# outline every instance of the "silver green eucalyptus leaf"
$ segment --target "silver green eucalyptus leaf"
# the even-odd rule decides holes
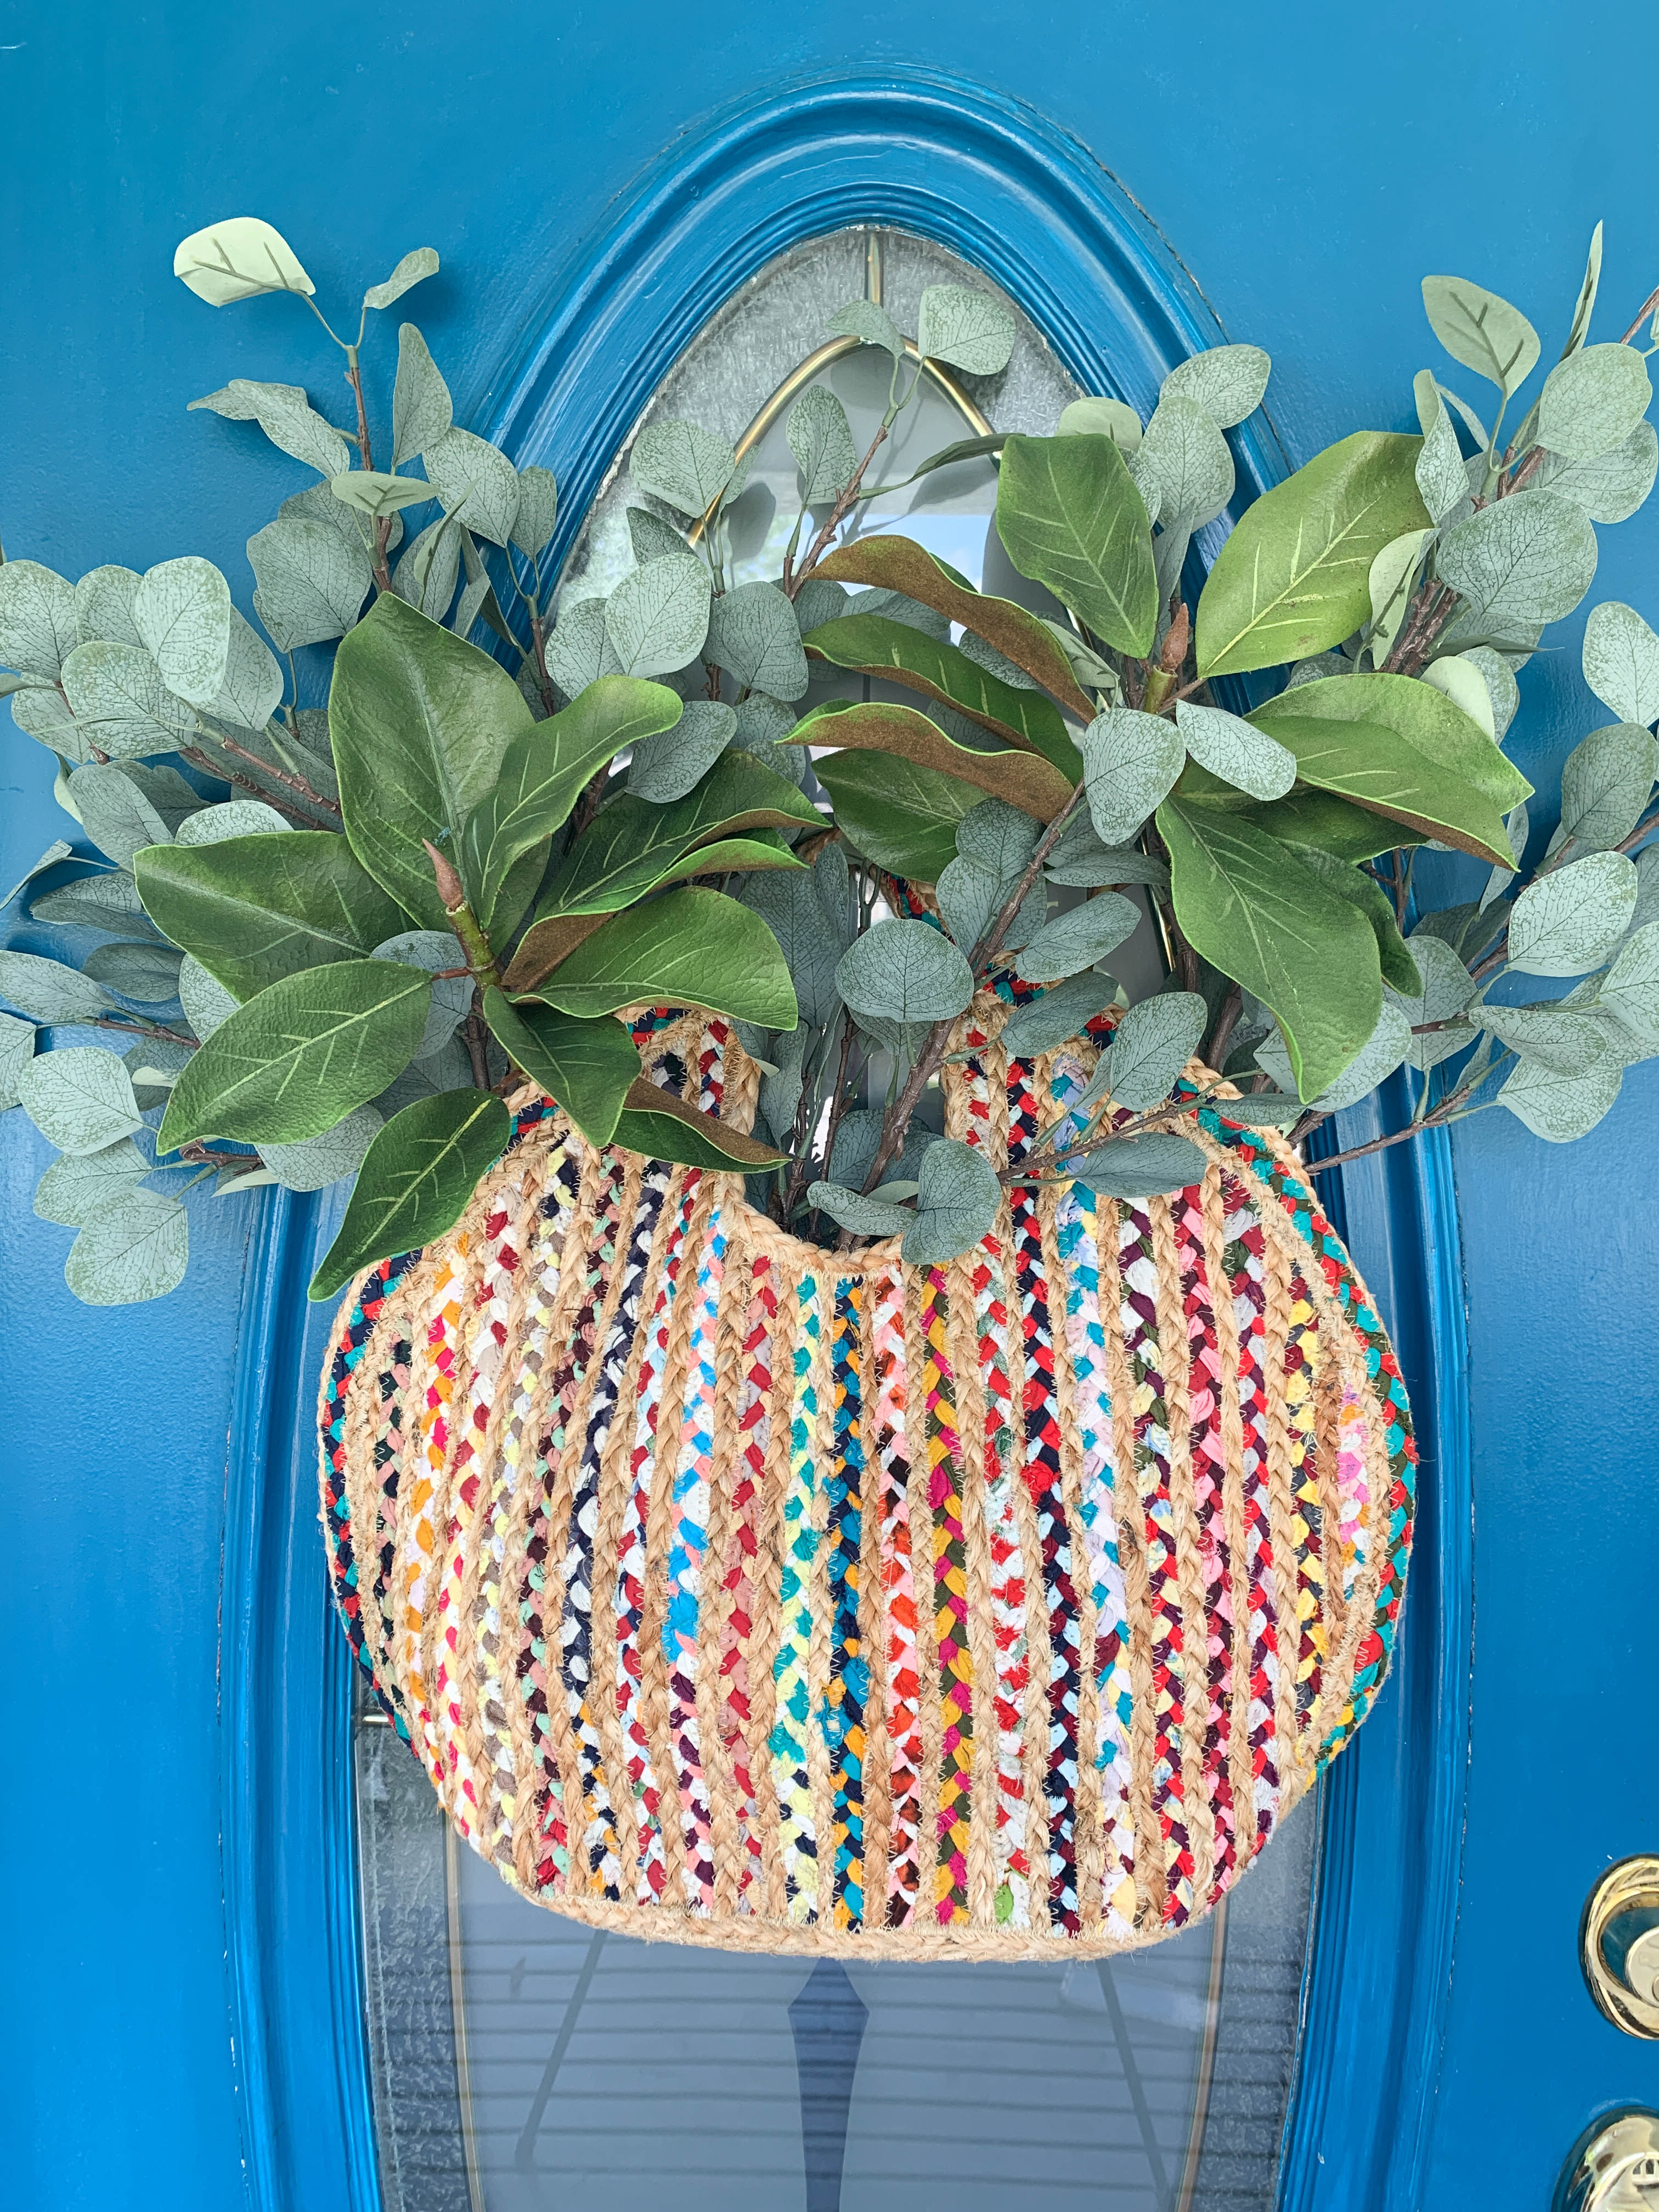
[[[1373,624],[1368,640],[1373,667],[1381,670],[1404,622],[1410,602],[1414,579],[1425,550],[1436,535],[1431,529],[1407,531],[1382,548],[1370,563],[1368,581]]]
[[[90,757],[88,736],[80,726],[55,686],[22,683],[15,689],[10,698],[13,721],[22,732],[60,755],[78,762]]]
[[[1461,653],[1441,655],[1422,671],[1422,679],[1449,698],[1495,742],[1497,734],[1490,689],[1483,672]]]
[[[626,511],[632,550],[636,565],[668,555],[684,556],[690,550],[682,532],[644,507],[630,506]],[[810,582],[803,590],[809,591],[815,588]]]
[[[813,883],[840,952],[849,947],[859,932],[860,904],[858,890],[852,879],[845,848],[838,841],[824,842],[812,861]]]
[[[1649,726],[1659,719],[1659,637],[1636,610],[1617,601],[1606,601],[1593,609],[1587,622],[1583,648],[1583,672],[1592,692],[1625,722]]]
[[[1233,493],[1235,471],[1230,447],[1211,414],[1194,398],[1165,392],[1147,425],[1140,446],[1129,462],[1129,471],[1149,507],[1155,498],[1158,520],[1166,537],[1201,528],[1222,512]]]
[[[135,853],[144,846],[172,842],[174,830],[140,783],[118,763],[88,763],[74,769],[69,784],[82,823],[94,846],[121,867],[128,866]]]
[[[38,1218],[61,1226],[80,1228],[106,1208],[112,1198],[125,1195],[153,1170],[151,1164],[129,1136],[123,1136],[109,1146],[83,1155],[62,1154],[44,1173],[35,1192],[33,1210]]]
[[[423,479],[356,469],[337,474],[328,481],[329,494],[341,503],[378,521],[408,507],[428,501],[433,496],[432,485]]]
[[[112,641],[92,641],[76,647],[64,660],[61,680],[82,737],[111,758],[137,757],[173,750],[194,736],[197,713],[166,689],[154,659],[143,647]]]
[[[133,876],[128,870],[115,870],[76,878],[31,901],[32,919],[102,930],[112,934],[131,936],[155,929],[145,915]]]
[[[1601,851],[1535,880],[1516,901],[1509,925],[1508,958],[1510,966],[1523,973],[1562,977],[1584,975],[1605,961],[1626,933],[1635,908],[1637,873],[1630,860],[1620,854]]]
[[[1231,344],[1206,349],[1180,364],[1163,380],[1160,399],[1176,395],[1196,402],[1221,430],[1235,427],[1256,410],[1264,398],[1272,367],[1267,353],[1253,345]]]
[[[775,1140],[786,1151],[793,1148],[796,1122],[804,1087],[805,1058],[813,1038],[813,1030],[804,1021],[793,1031],[779,1034],[774,1048],[776,1056],[773,1073],[763,1078],[759,1097],[760,1109]]]
[[[807,872],[755,872],[744,884],[741,902],[764,920],[779,945],[794,987],[801,1024],[820,1030],[833,1019],[840,1003],[836,985],[836,963],[841,955],[840,939],[824,913],[813,876]]]
[[[519,474],[507,457],[489,441],[453,425],[432,444],[422,447],[421,457],[428,477],[447,514],[464,526],[501,546],[507,544],[518,517]]]
[[[1025,981],[1055,982],[1090,967],[1130,937],[1142,919],[1139,908],[1132,901],[1115,892],[1106,891],[1046,923],[1016,957],[1015,971]]]
[[[1462,1018],[1474,996],[1477,986],[1452,946],[1419,926],[1409,938],[1409,947],[1425,988],[1419,995],[1398,994],[1385,986],[1386,998],[1399,1006],[1410,1029],[1425,1032],[1413,1036],[1407,1063],[1424,1073],[1474,1041],[1474,1028]],[[1444,1023],[1455,1026],[1431,1030],[1425,1025]]]
[[[1479,1012],[1481,1025],[1523,1060],[1535,1063],[1558,1075],[1580,1076],[1600,1066],[1612,1053],[1607,1031],[1590,1009],[1571,1009],[1555,1003],[1511,1007],[1483,1006]]]
[[[648,426],[639,434],[629,457],[629,471],[635,483],[689,517],[701,516],[714,504],[728,483],[737,465],[735,451],[727,441],[688,421],[672,420]]]
[[[1330,1088],[1312,1103],[1318,1111],[1333,1114],[1358,1103],[1411,1058],[1414,1042],[1412,1027],[1400,1005],[1386,999],[1376,1029],[1354,1059]]]
[[[857,337],[861,343],[883,347],[897,360],[903,356],[905,343],[902,335],[883,307],[867,298],[853,301],[836,313],[825,327],[827,336],[846,335]]]
[[[556,625],[545,641],[544,652],[549,674],[559,689],[573,700],[599,676],[623,674],[622,664],[606,634],[605,601],[597,598],[568,604],[561,610]]]
[[[1465,462],[1449,409],[1443,402],[1431,370],[1419,371],[1413,386],[1424,443],[1414,468],[1419,490],[1432,520],[1437,524],[1468,498],[1468,488]]]
[[[288,831],[291,825],[273,806],[256,799],[237,799],[204,807],[180,824],[174,842],[182,847],[215,844],[233,837]]]
[[[129,1073],[117,1054],[94,1047],[69,1047],[36,1056],[23,1072],[18,1085],[20,1103],[40,1133],[63,1152],[77,1155],[99,1151],[143,1127]]]
[[[1656,774],[1655,738],[1640,725],[1626,720],[1592,732],[1570,754],[1562,771],[1560,823],[1551,850],[1571,841],[1587,851],[1605,851],[1619,846],[1633,828],[1650,801]]]
[[[1612,1014],[1646,1055],[1659,1052],[1659,922],[1648,922],[1631,933],[1599,988],[1600,1008]]]
[[[941,916],[952,941],[969,957],[1000,908],[1006,894],[998,873],[981,861],[959,855],[942,870],[935,889]],[[1028,897],[1002,943],[1005,951],[1026,942],[1042,926],[1046,914],[1046,896],[1038,884],[1035,899]]]
[[[1620,447],[1645,414],[1651,398],[1651,386],[1643,355],[1626,343],[1606,343],[1584,347],[1560,360],[1545,381],[1538,404],[1538,440],[1547,450],[1571,460],[1591,461]]]
[[[1169,1194],[1199,1185],[1207,1165],[1206,1154],[1191,1139],[1172,1133],[1155,1133],[1140,1136],[1110,1140],[1086,1154],[1072,1170],[1075,1179],[1097,1193],[1128,1200]]]
[[[1191,757],[1214,776],[1262,802],[1272,801],[1287,794],[1297,779],[1296,755],[1244,720],[1224,710],[1183,700],[1177,702],[1176,719],[1179,732]]]
[[[973,631],[964,629],[958,642],[960,650],[970,661],[1002,682],[1017,689],[1042,690],[1036,679],[1003,654],[993,645]]]
[[[1539,358],[1540,341],[1527,317],[1499,297],[1467,279],[1431,275],[1422,280],[1423,301],[1434,333],[1454,359],[1492,381],[1508,397],[1520,388]],[[1481,444],[1490,442],[1482,433]]]
[[[280,651],[289,652],[342,636],[356,621],[374,580],[369,556],[361,543],[347,538],[337,528],[308,515],[281,514],[247,540],[247,554],[255,575],[254,610]]]
[[[82,644],[100,640],[137,647],[142,643],[132,614],[132,601],[142,579],[140,573],[113,564],[97,567],[81,578],[75,588],[76,630]]]
[[[1534,481],[1537,488],[1551,489],[1573,501],[1594,521],[1609,526],[1626,520],[1644,504],[1659,472],[1659,434],[1650,422],[1639,422],[1623,443],[1611,452],[1588,461],[1571,461],[1547,453]]]
[[[465,582],[448,626],[454,635],[466,641],[492,591],[491,581],[471,532],[463,526],[458,527],[459,546]]]
[[[708,659],[733,676],[743,688],[791,702],[799,699],[807,689],[808,669],[794,609],[781,587],[762,581],[741,584],[714,599],[708,613],[706,645],[700,638],[691,653],[702,647]]]
[[[188,953],[181,963],[178,985],[179,997],[191,1030],[198,1042],[204,1042],[236,1010],[240,1001]]]
[[[1616,1101],[1622,1082],[1622,1069],[1611,1052],[1600,1064],[1578,1075],[1563,1075],[1534,1060],[1522,1060],[1498,1091],[1498,1100],[1536,1135],[1549,1142],[1564,1143],[1583,1137],[1601,1121]]]
[[[453,604],[460,571],[463,531],[453,516],[444,514],[425,526],[407,547],[393,574],[393,589],[433,621],[444,622]]]
[[[1013,348],[1016,329],[1013,315],[999,302],[977,290],[949,283],[927,286],[921,297],[917,347],[923,358],[940,361],[975,375],[995,375],[1006,367]]]
[[[406,322],[399,327],[398,359],[393,392],[393,469],[399,468],[440,441],[453,425],[453,404],[448,388],[416,326]]]
[[[1058,435],[1107,435],[1127,459],[1138,451],[1145,434],[1140,418],[1134,409],[1119,398],[1090,397],[1070,402],[1061,413],[1055,429]]]
[[[1119,988],[1112,976],[1091,969],[1072,976],[1012,1012],[1004,1025],[999,1040],[1010,1057],[1028,1057],[1054,1049],[1080,1034],[1089,1021],[1115,1000]]]
[[[1527,803],[1522,800],[1505,817],[1505,832],[1517,862],[1523,860],[1529,832],[1529,817]],[[1479,909],[1482,914],[1504,892],[1515,878],[1516,870],[1493,865],[1479,904]]]
[[[113,1199],[80,1230],[64,1266],[65,1280],[72,1292],[85,1304],[113,1305],[143,1302],[167,1295],[183,1280],[188,1261],[188,1223],[185,1206],[169,1194],[136,1188]]]
[[[1170,721],[1128,708],[1114,708],[1091,723],[1079,741],[1085,761],[1087,800],[1097,833],[1107,847],[1127,843],[1173,788],[1185,763],[1186,748],[1176,726]]]
[[[222,220],[190,234],[176,248],[173,272],[197,295],[216,307],[268,292],[288,291],[309,297],[316,288],[281,233],[260,217],[240,216]]]
[[[1347,675],[1358,672],[1358,663],[1348,659],[1339,651],[1330,651],[1294,663],[1286,683],[1285,690],[1294,690],[1304,684],[1323,680],[1329,677]]]
[[[703,699],[687,701],[677,724],[635,745],[628,772],[627,788],[635,795],[658,805],[671,803],[687,795],[730,744],[738,725],[734,709],[724,702]]]
[[[62,839],[55,839],[45,849],[37,860],[0,899],[0,908],[9,905],[34,878],[62,861],[74,857],[72,846]]]
[[[1461,593],[1489,626],[1503,636],[1565,617],[1580,603],[1594,576],[1598,552],[1594,532],[1581,508],[1559,493],[1534,488],[1495,502],[1455,526],[1441,541],[1436,561],[1439,576]]]
[[[98,946],[87,957],[83,971],[90,979],[126,998],[148,1006],[163,1006],[176,997],[181,955],[174,949],[151,942],[114,942]]]
[[[34,1055],[35,1024],[31,1021],[0,1012],[0,1110],[8,1109],[20,1103],[19,1085],[23,1073]]]
[[[134,1082],[135,1097],[141,1111],[147,1113],[156,1106],[164,1107],[173,1087],[189,1060],[193,1047],[181,1041],[149,1036],[133,1046],[121,1057]]]
[[[949,641],[951,624],[946,617],[899,592],[881,588],[870,588],[854,594],[844,611],[859,616],[878,616],[903,623],[943,642]]]
[[[1568,358],[1585,343],[1599,286],[1603,246],[1603,223],[1599,220],[1595,226],[1588,252],[1585,274],[1582,282],[1562,358]]]
[[[645,563],[624,576],[605,605],[605,629],[622,673],[646,678],[676,672],[695,659],[703,647],[709,627],[712,586],[709,574],[700,561],[689,554],[667,556]]]
[[[1114,1102],[1139,1113],[1165,1102],[1199,1046],[1208,1020],[1207,1005],[1200,994],[1167,991],[1130,1007],[1120,1019],[1112,1037],[1108,1087]]]
[[[346,438],[312,407],[302,387],[234,378],[226,387],[188,403],[191,410],[207,409],[229,420],[257,422],[269,440],[282,451],[329,478],[347,469],[349,453]]]
[[[537,559],[552,538],[557,517],[556,483],[552,473],[544,467],[533,465],[519,470],[519,493],[516,515],[512,532],[512,542],[530,558]]]
[[[846,485],[857,467],[859,457],[843,405],[835,394],[821,386],[810,386],[791,410],[786,422],[786,436],[801,476],[804,499],[808,506],[828,505]]]
[[[357,1172],[370,1144],[383,1125],[381,1115],[371,1104],[356,1107],[333,1127],[319,1136],[288,1144],[263,1143],[259,1152],[276,1182],[288,1189],[302,1192],[316,1191]]]
[[[1478,646],[1467,648],[1460,657],[1477,668],[1487,690],[1494,740],[1501,744],[1518,709],[1519,694],[1515,675],[1501,654],[1488,647]]]
[[[838,1183],[821,1180],[812,1182],[806,1194],[810,1206],[823,1212],[854,1235],[882,1237],[904,1234],[917,1217],[910,1208],[850,1189]]]
[[[956,1139],[944,1139],[930,1146],[922,1155],[916,1178],[918,1185],[915,1214],[903,1235],[902,1257],[911,1265],[940,1265],[971,1249],[994,1224],[1003,1194],[995,1170],[980,1152]]]
[[[224,680],[210,711],[217,720],[247,730],[260,731],[279,706],[283,690],[283,672],[270,649],[238,611],[233,608]]]
[[[79,641],[75,586],[40,564],[27,560],[8,560],[0,565],[0,663],[28,675],[55,682],[64,660]]]
[[[901,919],[879,922],[842,954],[836,969],[836,985],[844,1003],[856,1014],[914,1026],[950,1019],[965,1010],[973,997],[973,975],[962,952],[935,928],[918,920]]]
[[[362,297],[365,307],[380,312],[390,307],[414,285],[437,273],[441,263],[435,249],[424,246],[403,255],[386,280],[368,288]]]
[[[471,1008],[473,987],[470,976],[441,974],[463,964],[463,954],[453,935],[440,931],[409,931],[393,936],[375,947],[368,957],[420,968],[434,975],[426,1024],[414,1057],[424,1060],[441,1051]]]

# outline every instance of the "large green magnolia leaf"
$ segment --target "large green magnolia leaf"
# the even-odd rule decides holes
[[[1514,866],[1501,814],[1482,791],[1449,769],[1437,767],[1389,729],[1376,725],[1297,714],[1270,724],[1271,733],[1296,754],[1300,783],[1337,794],[1377,814],[1506,868]]]
[[[854,672],[895,681],[953,708],[994,737],[1040,752],[1074,783],[1081,775],[1081,762],[1057,708],[1043,692],[1010,685],[977,665],[958,647],[936,641],[908,623],[855,612],[814,629],[804,641],[809,654]]]
[[[1043,439],[1011,435],[1005,442],[997,503],[997,526],[1010,558],[1019,573],[1044,584],[1104,643],[1122,653],[1145,656],[1153,643],[1158,617],[1158,589],[1146,509],[1120,451],[1110,437],[1086,434]]]
[[[1241,818],[1296,850],[1316,849],[1346,862],[1357,864],[1398,848],[1411,848],[1426,842],[1424,833],[1415,831],[1328,792],[1310,789],[1295,792],[1285,800],[1240,809]]]
[[[461,871],[486,933],[508,930],[520,917],[503,909],[502,890],[514,864],[564,824],[586,783],[615,753],[669,728],[679,719],[683,702],[666,686],[629,677],[601,677],[562,712],[520,732],[502,757],[499,779],[467,821],[461,845]]]
[[[495,784],[509,747],[534,728],[530,709],[514,682],[499,664],[388,592],[339,646],[328,710],[345,832],[362,865],[404,908],[428,929],[448,927],[424,841],[451,850],[468,817]]]
[[[910,538],[878,534],[855,541],[822,560],[814,572],[815,579],[860,584],[897,591],[941,614],[983,639],[1049,691],[1074,715],[1086,722],[1096,710],[1080,687],[1058,641],[1036,615],[1008,600],[973,591],[948,574],[927,550]]]
[[[270,984],[301,969],[366,956],[403,926],[399,908],[358,864],[344,836],[336,832],[283,830],[229,838],[212,845],[155,845],[136,854],[134,866],[147,913],[173,944],[188,951],[236,999],[246,1001]]]
[[[624,909],[585,939],[538,988],[538,996],[565,1012],[592,1018],[640,1003],[695,1006],[772,1029],[793,1029],[799,1015],[787,964],[772,933],[759,916],[720,893],[694,886],[672,891],[649,903]]]
[[[1283,693],[1255,711],[1249,719],[1295,750],[1295,740],[1288,732],[1297,718],[1355,722],[1389,731],[1434,767],[1463,780],[1502,814],[1532,795],[1532,787],[1501,751],[1482,727],[1435,685],[1401,675],[1362,673],[1354,676],[1319,679]]]
[[[614,1143],[652,1158],[717,1171],[728,1171],[736,1167],[750,1173],[780,1164],[787,1156],[743,1132],[731,1128],[640,1077],[630,1088],[627,1104],[619,1118]]]
[[[355,1274],[380,1259],[416,1249],[451,1229],[465,1209],[479,1180],[505,1148],[511,1133],[511,1117],[500,1099],[474,1088],[434,1094],[406,1106],[386,1123],[370,1144],[339,1231],[313,1279],[308,1295],[315,1301],[331,1297]]]
[[[1203,677],[1248,671],[1303,659],[1340,643],[1370,617],[1370,564],[1387,544],[1431,522],[1413,476],[1422,439],[1398,434],[1361,432],[1337,442],[1251,506],[1221,550],[1200,599],[1197,619],[1197,666]]]
[[[983,801],[983,793],[967,782],[905,758],[875,751],[848,751],[816,761],[814,771],[830,794],[839,829],[866,860],[905,879],[935,884],[957,857],[957,825],[969,811]]]
[[[1046,825],[1064,807],[1082,773],[1081,757],[1071,777],[1039,756],[1012,748],[1003,751],[981,751],[956,744],[931,719],[916,709],[893,703],[830,702],[810,714],[791,733],[793,742],[809,745],[876,750],[901,757],[923,768],[956,778],[1005,801]]]
[[[1301,1096],[1311,1099],[1327,1091],[1375,1030],[1382,1004],[1377,941],[1364,914],[1322,882],[1293,852],[1237,812],[1189,805],[1171,798],[1159,809],[1157,820],[1171,859],[1173,903],[1181,929],[1199,953],[1266,1004],[1281,1026]]]
[[[627,1028],[609,1016],[588,1020],[536,1004],[514,1005],[501,991],[492,987],[483,994],[483,1012],[493,1034],[520,1067],[568,1114],[585,1137],[596,1146],[610,1143],[629,1089],[641,1073],[640,1058]]]
[[[810,799],[755,756],[744,751],[728,751],[685,799],[660,806],[625,793],[609,805],[572,848],[538,908],[538,913],[613,912],[660,882],[684,854],[714,839],[726,840],[746,830],[822,827],[822,818]]]
[[[157,1143],[164,1152],[209,1135],[240,1141],[289,1143],[319,1135],[391,1085],[411,1059],[424,1031],[432,986],[428,973],[406,965],[368,958],[305,969],[270,986],[222,1023],[195,1054],[172,1092]]]

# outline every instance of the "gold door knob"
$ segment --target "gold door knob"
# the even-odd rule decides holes
[[[1576,2146],[1556,2191],[1555,2212],[1653,2212],[1659,2204],[1659,2113],[1632,2107],[1598,2124],[1595,2130]]]
[[[1605,2016],[1624,2033],[1644,2038],[1659,2038],[1659,1857],[1638,1855],[1616,1863],[1600,1879],[1586,1903],[1580,1934],[1581,1966],[1589,1993]],[[1652,2201],[1659,2212],[1658,2193]]]

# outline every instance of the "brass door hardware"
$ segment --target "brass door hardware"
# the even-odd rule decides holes
[[[1599,2121],[1575,2147],[1559,2182],[1554,2202],[1555,2212],[1653,2212],[1659,2204],[1659,2115],[1645,2108],[1629,2108]]]
[[[1605,2016],[1626,2033],[1649,2039],[1659,2038],[1659,1857],[1638,1855],[1617,1863],[1601,1877],[1586,1903],[1580,1931],[1580,1961],[1589,1991]]]

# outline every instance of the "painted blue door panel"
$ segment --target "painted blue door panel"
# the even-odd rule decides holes
[[[1179,251],[1231,331],[1273,352],[1275,419],[1293,460],[1358,422],[1407,426],[1411,374],[1436,357],[1414,299],[1425,268],[1462,270],[1521,298],[1551,336],[1566,317],[1592,221],[1608,216],[1607,323],[1621,325],[1659,275],[1649,119],[1659,26],[1634,4],[1484,1],[1390,16],[1303,8],[999,5],[844,4],[499,4],[480,16],[422,1],[159,11],[37,3],[10,7],[0,40],[8,312],[0,356],[0,539],[66,572],[200,550],[246,586],[242,541],[295,485],[292,468],[243,428],[183,412],[185,400],[238,374],[304,378],[320,403],[343,402],[332,348],[286,300],[212,314],[168,275],[176,239],[217,214],[264,212],[291,235],[325,295],[348,299],[417,242],[438,246],[447,273],[411,302],[469,421],[550,401],[580,363],[536,361],[574,271],[603,282],[595,252],[663,146],[737,104],[830,73],[945,68],[1032,106],[1121,178]],[[260,2108],[313,2127],[293,2191],[270,2196],[287,2142],[258,2148],[258,2200],[334,2212],[362,2113],[309,2094],[349,1990],[333,1892],[290,1862],[285,1838],[316,1807],[223,1797],[219,1693],[221,1552],[231,1478],[233,1557],[315,1540],[291,1419],[234,1355],[246,1264],[275,1249],[277,1208],[196,1218],[191,1285],[163,1306],[95,1315],[70,1300],[59,1273],[68,1236],[28,1216],[44,1149],[15,1113],[0,1127],[8,1388],[1,1418],[16,1723],[4,1851],[13,1919],[0,2194],[31,2212],[220,2212],[246,2201],[232,1999],[299,2032],[288,1981],[228,1986],[220,1830],[253,1822],[291,1960],[332,1975],[301,2053]],[[1635,1070],[1616,1115],[1581,1146],[1554,1151],[1494,1114],[1454,1144],[1468,1307],[1474,1644],[1463,1881],[1423,2206],[1542,2205],[1560,2156],[1598,2104],[1659,2097],[1659,2057],[1602,2025],[1580,1987],[1573,1948],[1583,1894],[1607,1858],[1659,1844],[1659,1778],[1637,1748],[1652,1729],[1658,1078]],[[292,1727],[326,1760],[329,1646],[315,1578],[293,1618],[292,1710],[236,1707],[234,1729]],[[6,726],[0,747],[0,879],[9,882],[60,828],[37,748]],[[1382,2205],[1350,2097],[1331,2096],[1300,2156],[1308,2204]],[[1523,763],[1553,767],[1595,717],[1567,645],[1523,672]],[[1659,523],[1650,513],[1607,535],[1596,592],[1659,610]],[[1355,1990],[1381,1988],[1382,1871],[1347,1923]],[[274,1532],[241,1487],[255,1448],[288,1469]],[[1385,1803],[1389,1774],[1365,1759],[1386,1707],[1352,1753],[1351,1814]],[[823,179],[795,149],[776,190],[809,198]]]

